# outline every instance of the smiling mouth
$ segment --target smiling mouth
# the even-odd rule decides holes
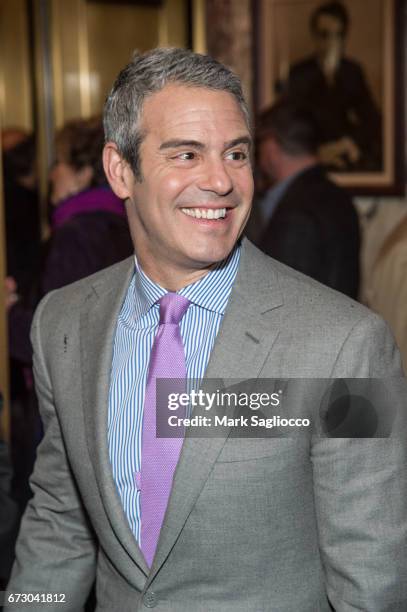
[[[206,208],[181,208],[181,211],[185,214],[192,217],[199,219],[220,220],[225,218],[227,214],[227,208],[210,209]]]

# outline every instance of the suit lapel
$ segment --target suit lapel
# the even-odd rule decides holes
[[[134,259],[130,258],[117,267],[115,275],[110,274],[107,278],[91,288],[81,315],[81,347],[83,382],[85,424],[90,455],[92,459],[100,494],[113,531],[129,555],[147,576],[149,570],[140,549],[129,527],[113,477],[108,448],[107,430],[110,378],[115,332],[119,313],[134,270]]]
[[[81,315],[81,347],[85,424],[89,448],[102,501],[114,533],[128,554],[150,581],[162,565],[176,541],[199,495],[226,440],[226,436],[221,438],[194,438],[186,435],[176,472],[172,490],[153,565],[150,572],[128,524],[113,477],[108,450],[107,431],[110,378],[116,324],[120,310],[133,273],[133,257],[117,267],[115,276],[110,275],[91,288]],[[244,241],[239,271],[219,333],[203,380],[221,378],[227,383],[229,379],[257,378],[279,333],[282,300],[276,276],[271,274],[269,261],[247,241]],[[263,315],[268,312],[267,323]]]
[[[223,321],[210,358],[203,383],[209,378],[222,379],[228,384],[228,379],[249,379],[258,377],[278,335],[280,327],[280,307],[283,302],[277,279],[270,271],[269,260],[246,240],[243,245],[240,267]],[[169,554],[185,523],[199,495],[226,440],[226,435],[221,438],[192,438],[187,433],[181,452],[167,509],[149,579],[153,578]],[[267,323],[262,315],[268,312]]]

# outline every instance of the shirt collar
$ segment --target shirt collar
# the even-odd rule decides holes
[[[263,217],[268,221],[272,216],[274,212],[285,193],[288,188],[295,178],[296,178],[297,174],[295,174],[281,181],[269,188],[261,202],[261,206]]]
[[[239,267],[241,247],[239,241],[227,258],[220,263],[202,278],[178,291],[179,294],[187,298],[192,303],[200,307],[219,313],[224,314],[231,290]],[[135,255],[135,277],[134,281],[135,313],[136,320],[146,314],[162,296],[168,291],[150,279],[144,272]]]
[[[157,283],[153,282],[143,271],[137,259],[136,255],[134,255],[135,263],[134,297],[135,299],[135,318],[137,320],[147,313],[150,309],[167,291]]]

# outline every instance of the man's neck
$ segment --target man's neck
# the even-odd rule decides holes
[[[167,265],[165,270],[164,270],[149,262],[139,258],[136,252],[136,255],[138,263],[144,273],[150,280],[159,285],[168,291],[172,292],[176,292],[189,285],[196,282],[205,276],[212,269],[217,265],[217,263],[198,269],[187,269],[183,270],[176,267],[171,267]]]

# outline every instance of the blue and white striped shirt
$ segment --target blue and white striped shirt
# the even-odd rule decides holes
[[[167,291],[146,276],[136,261],[135,271],[120,312],[115,335],[109,395],[108,428],[108,444],[114,479],[131,529],[139,543],[141,530],[140,511],[140,493],[137,489],[135,475],[141,468],[141,444],[144,397],[151,349],[159,323],[159,306],[157,302]],[[203,377],[227,304],[238,269],[240,258],[240,246],[237,246],[225,261],[212,270],[200,280],[181,289],[178,293],[186,297],[191,303],[180,323],[180,331],[185,350],[187,378],[199,382]]]

